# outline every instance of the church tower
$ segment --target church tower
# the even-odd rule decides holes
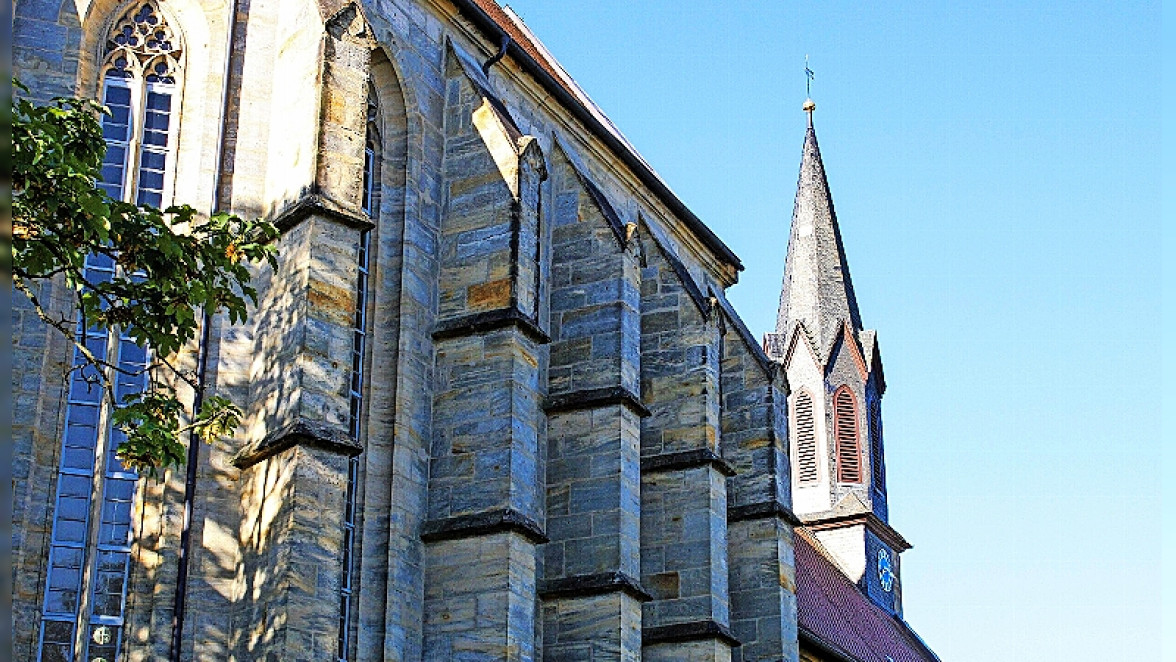
[[[794,511],[836,559],[841,568],[876,604],[901,617],[900,553],[911,546],[888,523],[881,400],[886,387],[875,330],[864,330],[813,124],[814,102],[810,99],[803,104],[808,118],[775,333],[765,334],[764,351],[784,366],[791,389],[788,406]]]

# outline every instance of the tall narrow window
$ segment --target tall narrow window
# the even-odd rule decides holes
[[[816,482],[818,477],[817,457],[812,399],[807,391],[801,390],[796,397],[794,405],[794,421],[796,430],[797,450],[798,478],[800,483],[809,483]]]
[[[115,453],[125,436],[110,423],[110,401],[120,401],[145,389],[149,353],[126,333],[90,328],[79,318],[78,338],[94,356],[112,364],[113,392],[105,392],[92,368],[86,366],[80,351],[76,350],[66,407],[39,637],[38,659],[47,662],[115,660],[122,649],[127,586],[132,544],[132,506],[138,474],[122,466]],[[109,32],[103,69],[102,100],[112,113],[101,120],[107,148],[98,185],[113,198],[161,207],[170,194],[167,174],[172,166],[175,125],[173,115],[180,42],[152,2],[134,4]],[[85,279],[98,283],[114,276],[116,267],[110,256],[96,253],[86,258]]]
[[[885,491],[885,473],[883,459],[882,421],[880,403],[880,399],[876,396],[869,400],[869,419],[871,446],[871,458],[872,482],[875,490]]]
[[[837,448],[838,482],[857,483],[862,482],[861,457],[859,441],[857,409],[854,397],[848,387],[842,386],[835,393],[833,397],[835,437]]]
[[[352,367],[349,394],[350,405],[349,434],[354,441],[361,442],[366,353],[370,242],[370,231],[364,230],[361,234],[358,254],[356,294],[356,311],[353,329]],[[337,657],[340,662],[349,661],[351,650],[351,618],[354,594],[355,555],[358,506],[359,460],[358,456],[350,458],[344,517],[344,553]],[[378,218],[379,198],[379,171],[380,137],[378,129],[378,108],[374,92],[369,89],[367,138],[365,147],[361,206],[364,213],[374,220]]]
[[[107,145],[100,185],[111,197],[161,207],[170,195],[170,180],[176,131],[175,108],[178,91],[179,64],[182,53],[179,40],[154,4],[148,2],[133,6],[115,26],[108,38],[103,76],[103,102],[113,114],[103,119],[103,130]]]

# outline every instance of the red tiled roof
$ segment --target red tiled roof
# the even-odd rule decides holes
[[[798,614],[798,622],[803,640],[807,637],[816,640],[817,644],[858,662],[940,662],[903,621],[887,613],[869,600],[855,584],[841,572],[811,532],[804,528],[797,528],[795,542]]]

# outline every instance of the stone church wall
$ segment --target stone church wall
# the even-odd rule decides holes
[[[352,602],[345,655],[355,660],[794,660],[798,657],[785,380],[724,299],[737,271],[511,57],[483,69],[499,43],[470,20],[471,3],[392,0],[354,4],[297,0],[159,1],[187,42],[174,176],[177,201],[273,218],[283,230],[278,268],[257,273],[260,303],[245,326],[213,319],[208,384],[246,407],[247,419],[236,435],[199,449],[181,657],[195,660],[330,659],[337,654],[345,558],[351,558]],[[18,301],[13,313],[15,402],[14,615],[17,659],[35,659],[63,419],[61,370],[70,354]],[[183,470],[140,483],[123,655],[130,660],[165,659],[170,643],[185,489]],[[34,98],[97,93],[105,30],[130,5],[17,2],[13,65]],[[360,244],[370,239],[367,354],[359,440],[349,437],[349,392]],[[366,137],[378,132],[375,208],[362,208]],[[69,315],[64,293],[47,284],[45,297]],[[359,542],[348,552],[343,532],[349,526]]]

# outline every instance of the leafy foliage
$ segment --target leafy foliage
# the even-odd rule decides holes
[[[203,218],[187,204],[161,210],[115,200],[95,186],[106,149],[99,117],[106,110],[93,100],[59,98],[44,107],[14,96],[12,103],[12,270],[15,287],[26,295],[41,319],[67,337],[84,359],[72,369],[95,375],[113,409],[113,422],[128,435],[118,452],[123,464],[148,473],[184,462],[180,433],[191,429],[207,440],[234,430],[242,412],[224,397],[206,398],[198,415],[187,425],[182,424],[186,409],[177,397],[176,386],[181,381],[198,388],[196,376],[178,368],[172,360],[179,350],[193,341],[199,328],[197,309],[226,314],[233,323],[246,320],[248,301],[256,304],[257,292],[250,284],[250,264],[275,263],[274,240],[279,233],[271,223],[224,214]],[[140,346],[152,349],[146,392],[116,403],[113,391],[114,375],[123,369],[92,354],[76,335],[79,328],[123,331]],[[37,297],[38,282],[61,277],[75,295],[78,320],[51,312]],[[89,279],[84,265],[88,254],[107,255],[117,267],[112,279]],[[14,80],[14,88],[27,90]]]

